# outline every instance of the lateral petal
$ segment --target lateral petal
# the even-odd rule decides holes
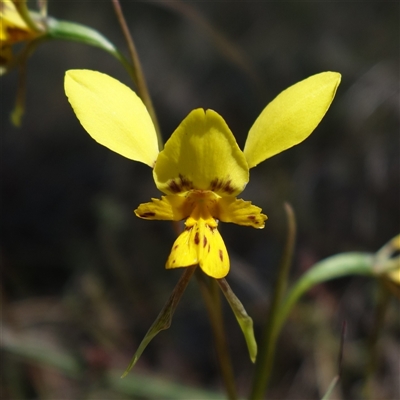
[[[249,201],[245,201],[242,199],[237,199],[233,197],[224,197],[219,200],[218,205],[218,219],[223,222],[231,222],[240,225],[247,226],[251,226],[260,229],[264,228],[267,217],[266,215],[261,213],[262,209],[259,207],[254,205]]]
[[[150,220],[169,220],[178,221],[187,218],[190,214],[191,209],[190,209],[189,205],[184,197],[177,195],[169,195],[165,196],[162,196],[161,199],[152,198],[151,202],[140,204],[138,208],[134,211],[136,215],[140,218]]]
[[[127,158],[138,161],[153,167],[159,151],[156,132],[150,116],[141,99],[129,88],[117,80],[105,74],[96,71],[84,70],[68,70],[65,77],[65,91],[69,101],[82,125],[92,138],[109,149]]]
[[[196,109],[191,112],[181,123],[172,135],[159,155],[153,173],[154,179],[158,189],[167,194],[181,193],[193,189],[210,190],[221,195],[236,195],[243,190],[249,179],[249,172],[246,160],[227,124],[219,114],[211,110]]]
[[[282,92],[270,103],[266,107],[259,116],[251,128],[244,149],[244,153],[250,169],[261,162],[305,140],[317,126],[327,111],[334,97],[342,76],[336,72],[324,72],[312,76],[295,84]]]

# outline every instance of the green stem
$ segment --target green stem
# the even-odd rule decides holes
[[[368,353],[369,359],[366,368],[366,376],[364,389],[363,389],[365,398],[371,400],[375,398],[373,391],[372,379],[377,367],[378,359],[378,343],[382,330],[390,298],[390,294],[382,282],[379,282],[378,292],[378,296],[374,318],[370,335],[368,339]]]
[[[11,68],[16,65],[19,69],[18,78],[17,90],[15,104],[14,108],[11,114],[11,120],[14,126],[19,127],[21,123],[22,118],[25,112],[26,90],[26,66],[28,59],[40,43],[47,40],[46,36],[41,36],[27,43],[27,44],[20,54],[9,68]]]
[[[46,19],[47,32],[47,36],[52,39],[71,41],[99,48],[105,51],[117,59],[127,71],[135,85],[138,86],[136,73],[134,68],[118,49],[105,37],[97,31],[84,25],[68,21],[58,20],[48,16]]]
[[[167,302],[148,331],[131,360],[128,366],[120,378],[124,378],[134,366],[147,346],[156,335],[162,330],[168,329],[170,327],[173,315],[180,300],[193,274],[197,267],[196,266],[186,267],[181,277],[170,296]]]
[[[154,109],[140,61],[133,39],[131,35],[122,10],[119,0],[112,0],[113,5],[120,25],[124,35],[125,39],[127,42],[130,55],[133,65],[136,77],[135,82],[136,82],[139,94],[145,105],[153,121],[157,135],[159,147],[161,150],[163,147],[163,141],[160,130],[157,117]]]
[[[288,221],[288,233],[286,243],[281,262],[279,267],[278,274],[267,323],[264,329],[262,337],[259,355],[257,359],[252,391],[250,398],[253,400],[262,399],[270,378],[275,351],[277,337],[279,333],[276,328],[279,320],[279,311],[283,296],[286,289],[288,276],[294,250],[296,233],[296,224],[293,210],[289,204],[285,202],[285,209]]]
[[[225,388],[229,399],[234,400],[238,399],[235,383],[231,359],[230,358],[226,340],[226,334],[223,323],[221,301],[219,287],[215,279],[207,278],[198,268],[196,272],[196,277],[199,283],[200,289],[204,299],[211,324],[218,360]]]

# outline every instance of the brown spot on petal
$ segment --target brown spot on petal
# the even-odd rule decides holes
[[[222,263],[223,261],[223,252],[220,248],[219,251],[219,257],[221,261]]]
[[[196,232],[195,234],[194,241],[197,246],[200,242],[199,233],[199,232]]]
[[[203,247],[206,247],[207,243],[207,238],[205,235],[203,238]]]
[[[168,184],[169,187],[171,191],[175,193],[179,193],[181,190],[180,186],[179,186],[175,180],[171,180]]]
[[[181,182],[181,187],[185,190],[189,190],[193,189],[193,184],[189,179],[184,176],[180,174],[179,173],[179,178]]]
[[[173,250],[176,250],[179,246],[177,243],[173,248]]]
[[[191,190],[193,189],[193,184],[188,178],[181,174],[179,174],[178,177],[173,179],[168,182],[168,185],[171,191],[175,193],[179,193]]]
[[[257,220],[255,215],[251,215],[247,216],[247,219],[251,220],[254,224],[259,224],[260,222],[261,221]]]
[[[145,213],[139,214],[139,216],[143,218],[154,217],[156,214],[153,212],[147,212]]]
[[[235,188],[231,185],[231,179],[229,179],[225,181],[222,179],[216,178],[211,181],[210,186],[210,190],[213,191],[217,191],[224,192],[228,194],[231,194],[235,192]]]
[[[208,254],[210,252],[210,248],[211,248],[209,243],[208,248]]]

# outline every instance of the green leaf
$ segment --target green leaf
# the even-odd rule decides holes
[[[118,52],[115,46],[110,41],[97,31],[84,25],[72,22],[59,20],[49,17],[47,20],[48,31],[47,32],[50,37],[56,39],[60,39],[80,42],[81,43],[98,47],[106,51],[114,54],[114,53]]]
[[[257,345],[254,334],[253,325],[253,320],[247,313],[239,299],[236,296],[225,279],[218,279],[217,281],[231,308],[235,316],[244,335],[248,349],[250,358],[253,363],[256,361],[257,351]]]
[[[185,385],[169,380],[146,374],[131,373],[128,377],[123,380],[120,379],[121,373],[118,369],[110,369],[105,372],[103,384],[105,388],[117,391],[117,393],[127,395],[134,399],[140,398],[153,399],[165,399],[184,400],[191,399],[214,400],[222,400],[226,398],[221,394]],[[41,342],[34,339],[33,335],[15,335],[5,327],[2,332],[2,350],[6,355],[11,354],[17,357],[24,362],[40,368],[44,368],[50,371],[65,375],[69,378],[80,382],[85,373],[85,371],[80,361],[76,357],[71,354],[51,346],[46,342]],[[10,364],[5,364],[7,368]],[[116,398],[121,398],[124,396],[120,396]]]
[[[326,393],[325,394],[322,398],[321,400],[329,400],[330,397],[336,385],[339,380],[339,376],[336,376],[331,382],[328,388]]]
[[[174,289],[169,299],[148,331],[139,346],[136,352],[132,358],[127,368],[122,375],[121,378],[126,376],[136,363],[147,346],[156,335],[162,330],[168,329],[171,325],[172,317],[179,302],[188,284],[190,279],[196,268],[196,266],[186,268],[183,274]]]
[[[335,255],[327,258],[315,264],[296,282],[286,297],[280,309],[277,322],[275,326],[275,333],[278,334],[281,329],[293,306],[303,294],[316,285],[330,280],[352,275],[357,275],[374,276],[374,266],[375,256],[369,253],[355,252],[348,252]]]
[[[130,75],[136,86],[138,86],[137,74],[134,66],[131,65],[123,55],[107,38],[97,31],[84,25],[72,22],[59,20],[49,17],[46,20],[47,26],[46,37],[63,40],[72,41],[100,48],[115,57],[124,67]]]

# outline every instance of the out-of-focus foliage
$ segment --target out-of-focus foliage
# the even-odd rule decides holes
[[[399,232],[399,153],[398,138],[399,4],[386,2],[351,3],[325,2],[207,2],[178,4],[124,1],[122,5],[139,52],[165,140],[192,108],[211,108],[222,114],[238,139],[241,149],[253,121],[269,101],[284,88],[319,71],[335,70],[344,76],[333,106],[309,140],[251,170],[251,182],[243,194],[262,207],[269,218],[262,234],[230,225],[221,228],[233,263],[228,281],[254,320],[257,337],[265,313],[285,234],[284,200],[291,203],[298,219],[298,241],[292,274],[294,279],[323,257],[346,251],[373,252]],[[118,390],[108,378],[110,373],[122,372],[177,281],[181,271],[164,271],[162,267],[176,236],[168,223],[140,221],[132,214],[136,205],[158,195],[147,167],[128,161],[94,144],[76,120],[63,93],[64,71],[73,68],[98,69],[130,85],[129,76],[113,58],[97,49],[73,43],[53,41],[40,46],[28,63],[27,109],[21,130],[12,127],[8,119],[13,103],[17,76],[13,72],[2,78],[1,161],[3,302],[3,347],[18,343],[46,346],[49,355],[67,354],[77,366],[73,375],[38,357],[22,357],[18,351],[3,351],[4,398],[158,398],[159,394]],[[276,366],[270,392],[271,399],[320,399],[336,374],[336,360],[342,320],[349,321],[341,381],[335,390],[334,399],[360,398],[365,375],[367,341],[373,326],[377,284],[372,278],[341,279],[316,288],[297,306],[278,344]],[[220,381],[215,364],[209,325],[198,287],[192,281],[178,307],[171,328],[155,338],[131,373],[156,378],[155,387],[165,380],[182,385],[218,391]],[[399,397],[399,304],[391,300],[387,306],[372,385],[372,399]],[[63,3],[49,2],[49,15],[91,26],[109,38],[118,48],[126,48],[109,3],[77,2]],[[226,322],[240,392],[246,395],[252,370],[243,337],[227,305]]]

